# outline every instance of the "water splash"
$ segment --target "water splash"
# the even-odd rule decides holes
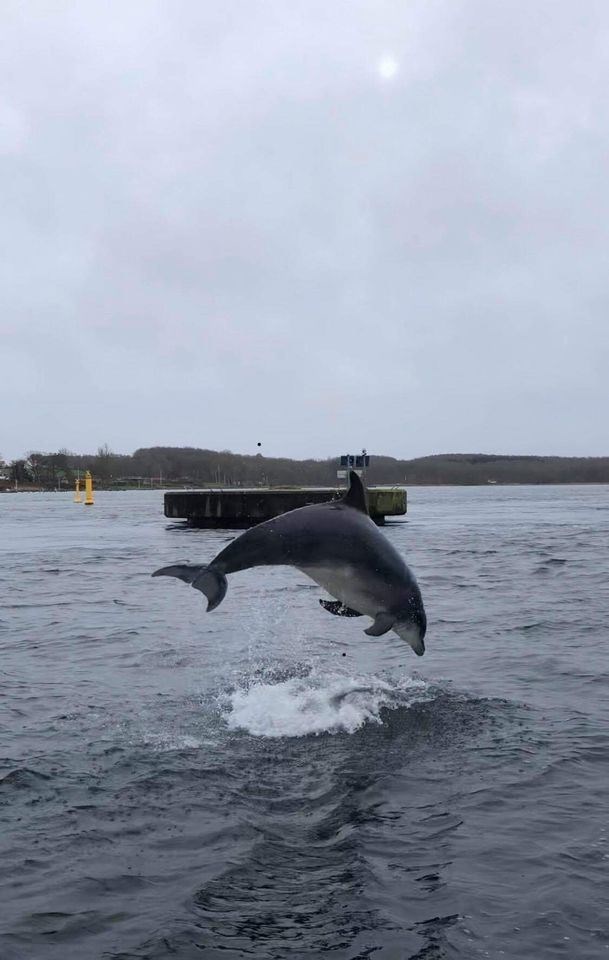
[[[235,690],[229,696],[225,716],[228,727],[233,730],[244,730],[255,736],[270,737],[297,737],[314,734],[346,732],[352,734],[367,722],[382,723],[381,712],[383,708],[406,707],[427,697],[428,684],[421,680],[408,677],[392,683],[377,677],[349,677],[338,674],[320,676],[312,674],[307,677],[294,677],[275,683],[257,682]]]
[[[167,752],[199,749],[203,743],[201,739],[190,735],[170,732],[156,732],[148,734],[143,741],[156,752]]]

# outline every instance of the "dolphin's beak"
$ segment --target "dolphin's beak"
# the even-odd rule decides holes
[[[423,656],[425,652],[425,646],[423,638],[420,635],[418,639],[409,639],[409,642],[412,648],[417,655],[418,656]]]
[[[411,622],[410,623],[398,626],[396,631],[401,638],[409,644],[417,656],[422,656],[425,652],[424,635],[424,631],[420,629],[418,625]]]

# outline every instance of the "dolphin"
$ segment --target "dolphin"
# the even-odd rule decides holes
[[[323,608],[334,615],[351,617],[368,616],[374,621],[364,632],[370,636],[380,636],[392,630],[408,643],[419,657],[425,653],[426,614],[416,579],[398,552],[370,518],[365,489],[357,473],[350,471],[350,488],[341,499],[295,509],[250,528],[231,542],[207,565],[170,565],[157,570],[151,576],[171,576],[188,583],[205,595],[208,601],[207,610],[212,611],[222,602],[227,590],[227,575],[257,566],[286,565],[294,567],[306,575],[336,599],[319,601]]]

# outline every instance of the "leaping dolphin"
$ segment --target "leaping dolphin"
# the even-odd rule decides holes
[[[208,597],[207,611],[214,610],[224,598],[227,588],[227,575],[257,566],[286,565],[294,567],[309,577],[331,595],[336,601],[320,600],[320,604],[333,615],[353,617],[368,615],[375,622],[364,631],[368,636],[380,636],[392,629],[420,656],[425,652],[426,615],[416,579],[401,556],[369,517],[366,493],[358,474],[351,470],[349,491],[339,500],[298,508],[249,529],[232,541],[207,565],[172,565],[156,570],[151,576],[172,576],[189,583]]]

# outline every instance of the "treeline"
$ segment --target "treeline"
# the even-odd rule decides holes
[[[137,449],[132,455],[115,454],[106,446],[99,448],[96,454],[81,455],[62,450],[56,453],[32,452],[0,470],[7,478],[7,482],[53,489],[72,483],[87,470],[91,471],[98,485],[118,486],[213,485],[241,486],[283,483],[290,485],[334,484],[336,480],[337,460],[310,460],[298,461],[285,458],[267,458],[260,455],[243,455],[197,448],[154,447]]]
[[[436,484],[471,485],[488,483],[511,484],[594,483],[609,483],[609,457],[587,457],[517,456],[470,454],[453,454],[430,456],[408,461],[395,461],[403,466],[403,483],[432,485]]]
[[[298,460],[249,455],[187,447],[162,447],[140,448],[131,455],[115,454],[105,445],[90,455],[81,455],[62,450],[55,453],[30,452],[26,457],[1,467],[2,485],[54,489],[70,484],[87,469],[91,471],[98,486],[240,486],[273,484],[333,486],[336,482],[338,458]],[[385,456],[372,456],[367,478],[370,484],[443,485],[488,484],[609,483],[609,457],[591,458],[450,454],[403,460]]]

